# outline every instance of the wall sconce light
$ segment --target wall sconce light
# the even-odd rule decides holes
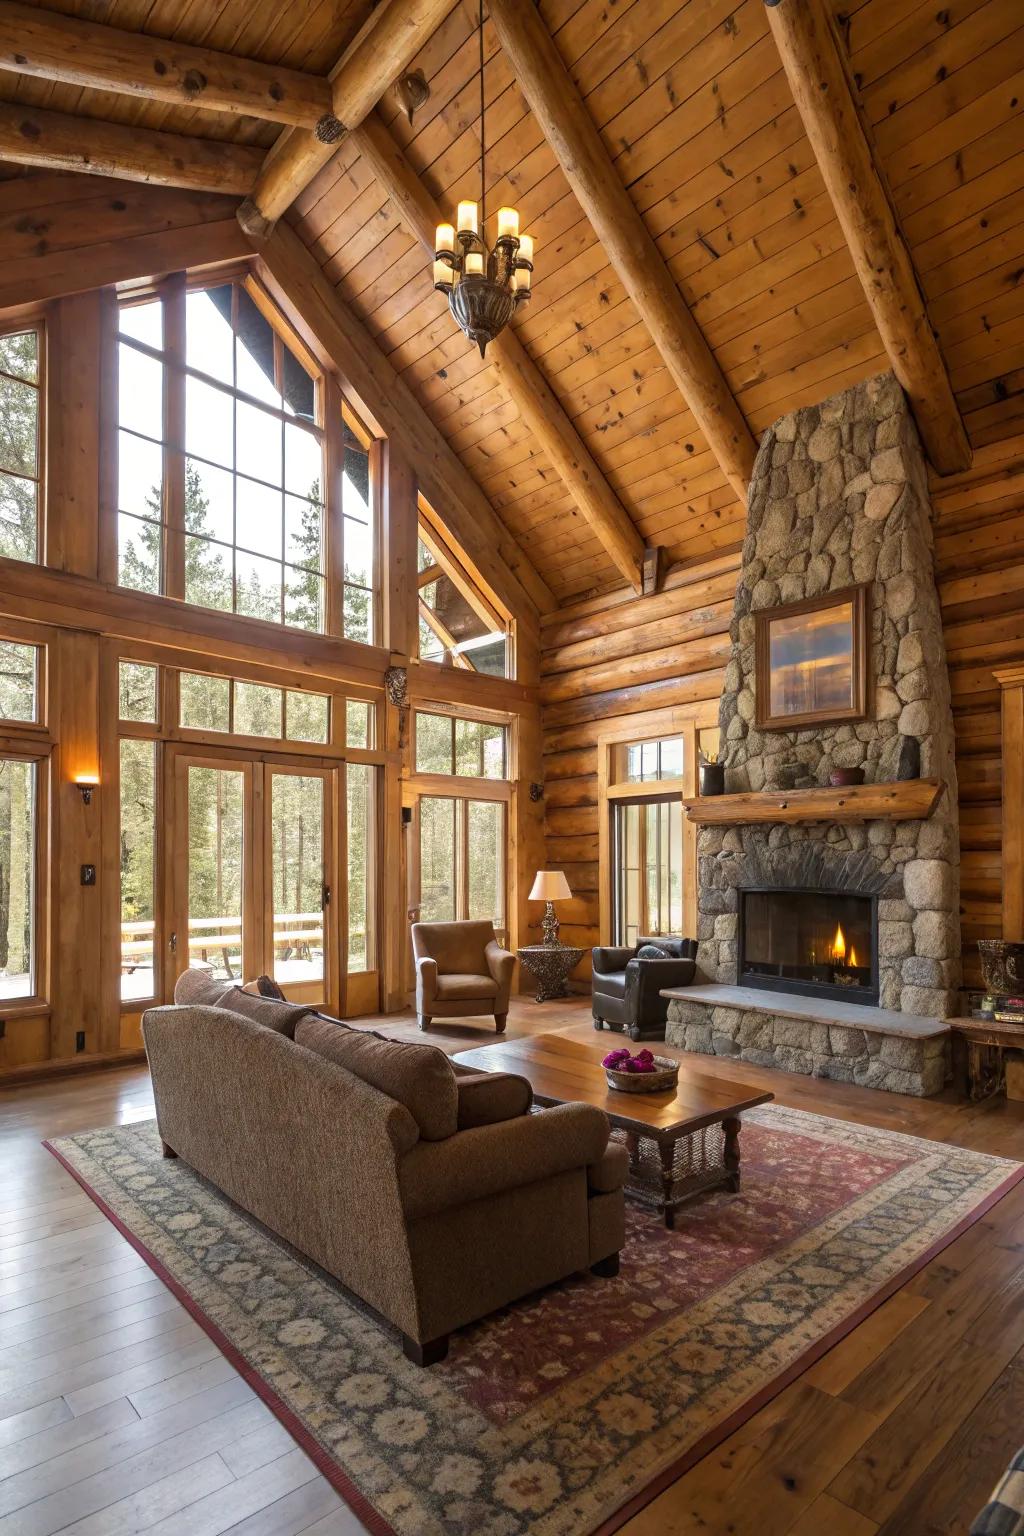
[[[98,776],[78,775],[74,781],[81,794],[83,803],[87,805],[91,804],[93,791],[99,784]]]

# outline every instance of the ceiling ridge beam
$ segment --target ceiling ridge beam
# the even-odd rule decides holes
[[[17,0],[0,0],[0,70],[86,87],[220,112],[261,118],[311,130],[332,105],[332,90],[327,78],[206,48],[185,44],[71,16],[60,15]]]
[[[971,449],[908,247],[901,232],[859,110],[847,65],[834,26],[821,0],[766,0],[768,20],[795,101],[892,369],[908,397],[929,458],[940,474],[963,471],[971,463]]]
[[[613,562],[635,590],[640,591],[644,541],[540,370],[512,329],[504,329],[488,345],[487,360],[495,368],[501,386],[564,483],[585,521],[593,530]],[[429,255],[433,256],[436,226],[442,221],[442,211],[377,113],[372,111],[351,137],[395,207],[400,219]]]
[[[419,487],[486,584],[514,616],[536,632],[539,614],[557,607],[551,591],[497,515],[491,503],[364,326],[323,273],[313,254],[287,224],[280,224],[259,249],[258,271],[271,291],[300,322],[306,342],[329,359],[347,387],[411,464]]]
[[[151,184],[242,196],[252,184],[262,157],[258,148],[131,126],[8,103],[0,103],[0,159],[20,164],[105,176]]]
[[[713,354],[622,180],[543,20],[533,4],[515,0],[489,0],[490,17],[522,91],[607,256],[619,276],[728,481],[740,499],[745,501],[756,450],[754,439]]]
[[[331,107],[317,123],[315,131],[287,130],[269,151],[250,194],[241,205],[238,216],[245,232],[255,241],[265,239],[283,213],[333,156],[344,136],[363,121],[395,79],[401,75],[454,6],[457,0],[382,0],[330,73]]]

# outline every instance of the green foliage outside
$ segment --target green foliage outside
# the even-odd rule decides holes
[[[34,386],[38,377],[37,334],[31,331],[0,338],[0,556],[30,561],[37,560],[37,523],[38,428],[39,390]]]

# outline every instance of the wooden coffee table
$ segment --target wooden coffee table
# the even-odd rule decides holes
[[[516,1073],[530,1081],[536,1102],[545,1105],[579,1102],[595,1105],[607,1114],[615,1135],[625,1143],[630,1157],[630,1192],[659,1211],[671,1229],[678,1206],[701,1191],[722,1185],[735,1192],[740,1188],[740,1112],[771,1101],[774,1094],[715,1075],[712,1070],[682,1062],[676,1089],[659,1093],[631,1093],[609,1088],[601,1061],[608,1047],[580,1042],[557,1034],[542,1034],[457,1053],[455,1061],[481,1070]]]

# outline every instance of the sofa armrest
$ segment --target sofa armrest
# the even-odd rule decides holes
[[[628,1150],[621,1143],[610,1141],[600,1161],[587,1167],[588,1190],[594,1194],[611,1193],[623,1187],[628,1177],[630,1166]]]
[[[490,974],[498,986],[495,1012],[506,1013],[511,992],[513,973],[516,961],[516,956],[502,947],[496,939],[488,942],[485,947],[485,957]]]
[[[602,946],[593,948],[592,955],[592,969],[595,974],[621,972],[634,955],[636,950],[629,946]]]
[[[626,967],[626,999],[636,999],[642,1006],[658,1003],[662,989],[687,986],[694,980],[695,961],[688,958],[670,957],[665,959],[641,958],[630,960]],[[660,999],[661,1003],[668,1005],[665,999]]]
[[[417,1003],[419,1012],[427,1012],[437,993],[438,969],[437,961],[433,957],[419,956],[416,960],[417,990]]]
[[[399,1188],[406,1217],[416,1219],[545,1179],[559,1173],[600,1163],[607,1145],[610,1128],[605,1114],[594,1106],[583,1104],[566,1104],[512,1120],[461,1131],[443,1141],[418,1144],[398,1161]]]

